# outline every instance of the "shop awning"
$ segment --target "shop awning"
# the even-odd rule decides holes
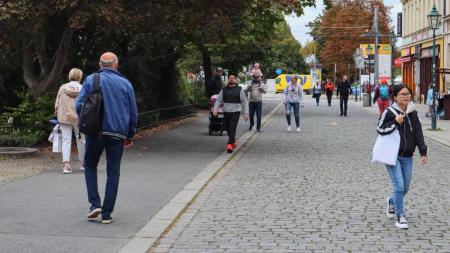
[[[404,57],[399,57],[394,60],[395,65],[399,67],[404,63],[410,62],[412,59],[412,57],[411,56],[408,56]]]

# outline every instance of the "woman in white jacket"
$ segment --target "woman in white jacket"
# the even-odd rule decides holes
[[[78,116],[75,109],[76,98],[79,94],[82,87],[80,83],[83,74],[81,70],[76,68],[72,68],[69,73],[69,78],[70,82],[62,85],[59,90],[55,103],[55,113],[60,124],[63,139],[62,152],[64,166],[63,169],[63,173],[66,174],[72,173],[70,161],[72,136],[72,131],[74,131],[77,143],[79,161],[81,161],[81,170],[84,170],[85,139],[84,135],[80,133],[77,125],[78,123]]]

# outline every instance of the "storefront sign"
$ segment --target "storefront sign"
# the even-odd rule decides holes
[[[403,37],[402,36],[402,14],[401,12],[397,14],[397,36]]]

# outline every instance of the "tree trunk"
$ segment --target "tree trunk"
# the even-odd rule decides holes
[[[211,68],[211,57],[207,49],[203,50],[202,51],[202,57],[203,67],[205,78],[205,95],[208,99],[212,94],[209,94],[208,86],[210,81],[212,77]]]
[[[45,40],[46,34],[36,34],[36,40],[27,40],[28,36],[24,35],[24,42],[22,50],[23,62],[22,61],[23,78],[29,89],[34,96],[37,96],[44,93],[49,90],[52,85],[60,78],[66,62],[74,30],[70,25],[70,18],[67,22],[64,32],[59,43],[58,48],[54,54],[52,62],[48,60],[48,57],[45,52]],[[39,68],[39,73],[35,73],[35,64],[38,64]],[[38,62],[35,62],[35,58],[37,58]]]

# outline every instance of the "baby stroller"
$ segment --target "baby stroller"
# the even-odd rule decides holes
[[[214,133],[219,133],[221,137],[223,134],[224,117],[223,110],[223,104],[219,106],[217,116],[213,116],[214,105],[217,99],[218,95],[212,95],[209,101],[209,135],[211,135]]]

